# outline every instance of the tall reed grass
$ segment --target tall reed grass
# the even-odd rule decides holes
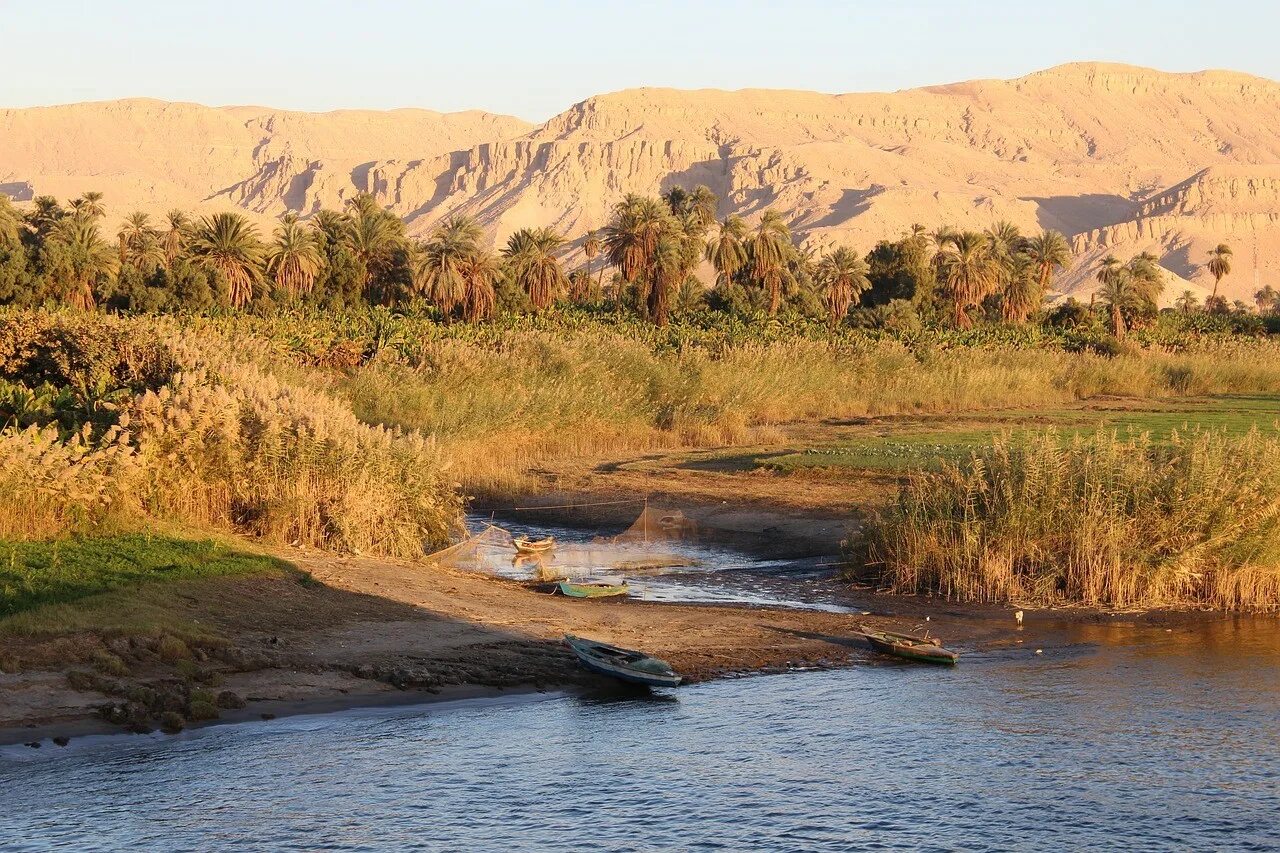
[[[362,423],[344,401],[289,383],[240,358],[221,337],[139,319],[25,313],[7,315],[0,329],[0,377],[12,384],[34,376],[47,386],[74,391],[55,395],[54,408],[34,403],[51,395],[27,391],[8,395],[8,426],[0,431],[0,504],[13,509],[0,515],[0,538],[44,538],[69,532],[132,528],[156,519],[326,548],[408,556],[446,541],[458,522],[462,503],[434,441],[419,434]],[[95,342],[129,339],[134,346],[74,348],[66,343],[87,331]],[[165,370],[138,370],[137,354],[142,345]]]
[[[1208,606],[1233,610],[1280,610],[1280,435],[1253,431],[1241,438],[1210,431],[1176,434],[1166,443],[1154,443],[1148,434],[1120,435],[1107,431],[1068,440],[1050,430],[1018,442],[1006,436],[963,464],[914,475],[903,486],[894,505],[867,523],[860,546],[865,569],[895,592],[936,594],[952,600],[1050,605],[1072,602],[1113,607]]]

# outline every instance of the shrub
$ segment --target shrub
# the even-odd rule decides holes
[[[1255,431],[1237,439],[1212,431],[1175,434],[1168,443],[1154,444],[1146,433],[1122,437],[1106,432],[1068,441],[1052,431],[1035,434],[1023,443],[1004,437],[965,463],[911,476],[892,507],[867,524],[860,547],[865,562],[892,591],[935,594],[956,600],[1048,604],[1071,602],[1119,607],[1206,604],[1223,609],[1280,609],[1280,437]]]

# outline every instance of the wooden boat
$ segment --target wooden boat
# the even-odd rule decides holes
[[[519,555],[535,555],[544,554],[554,549],[555,545],[555,538],[550,536],[540,540],[532,540],[525,536],[518,536],[511,541],[513,545]]]
[[[880,652],[911,661],[945,665],[955,665],[958,661],[959,654],[941,647],[941,641],[936,638],[921,637],[893,632],[873,630],[864,626],[860,626],[864,636],[872,648]]]
[[[627,682],[653,687],[677,687],[682,679],[668,663],[643,653],[573,636],[567,634],[564,641],[583,665],[589,670]]]
[[[629,595],[629,585],[624,581],[617,583],[595,582],[578,582],[567,580],[561,580],[550,585],[549,592],[575,598],[596,598],[622,596]]]

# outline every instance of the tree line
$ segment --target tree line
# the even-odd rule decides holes
[[[477,220],[460,214],[442,220],[422,240],[409,236],[404,222],[363,193],[338,210],[322,210],[305,220],[289,213],[267,237],[243,214],[228,212],[196,218],[176,209],[159,221],[142,212],[128,214],[112,239],[104,229],[103,194],[90,191],[64,205],[44,195],[22,212],[0,195],[0,303],[34,305],[56,303],[87,309],[98,306],[131,311],[238,309],[279,302],[304,302],[332,308],[369,304],[397,306],[426,302],[446,318],[478,323],[500,310],[544,311],[562,299],[585,304],[613,301],[662,326],[675,311],[699,306],[769,316],[785,312],[824,317],[833,327],[847,320],[855,306],[876,322],[891,323],[899,317],[968,329],[979,319],[1022,325],[1041,313],[1055,275],[1072,262],[1065,236],[1051,229],[1027,236],[1007,221],[979,231],[913,226],[897,240],[881,240],[865,256],[844,245],[821,252],[797,244],[782,214],[768,208],[753,227],[736,214],[717,219],[718,198],[706,186],[675,187],[658,197],[629,194],[614,206],[609,222],[580,238],[585,263],[569,273],[564,264],[570,238],[550,228],[520,228],[497,251],[489,248]],[[1124,263],[1109,255],[1097,270],[1099,308],[1117,337],[1154,312],[1164,281],[1155,257],[1144,253]],[[1230,270],[1230,248],[1221,244],[1206,265],[1216,279],[1209,310],[1227,310],[1216,286]],[[704,260],[716,274],[710,289],[696,274]],[[1190,292],[1178,304],[1193,311]]]

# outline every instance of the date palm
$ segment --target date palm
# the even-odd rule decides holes
[[[190,250],[195,263],[205,269],[218,272],[225,277],[229,285],[229,300],[232,307],[242,307],[252,300],[254,283],[261,280],[264,250],[255,229],[244,216],[237,213],[220,213],[202,218],[192,237]]]
[[[1187,289],[1176,299],[1174,305],[1177,310],[1184,314],[1189,314],[1194,311],[1199,307],[1199,300],[1192,290]]]
[[[496,294],[495,285],[501,274],[500,264],[491,252],[479,248],[466,258],[462,265],[461,270],[466,286],[463,306],[464,316],[468,322],[478,322],[492,315],[496,302]]]
[[[776,315],[781,303],[781,287],[788,258],[793,249],[790,231],[780,213],[772,209],[767,209],[748,243],[752,277],[767,292],[770,316]]]
[[[1101,263],[1095,278],[1101,285],[1096,294],[1100,302],[1109,310],[1113,335],[1121,341],[1127,331],[1123,312],[1138,308],[1139,302],[1137,291],[1133,284],[1130,270],[1114,255],[1108,255]]]
[[[868,268],[864,261],[856,252],[842,246],[821,258],[817,266],[817,277],[824,287],[830,325],[834,329],[847,314],[851,303],[869,287]]]
[[[602,242],[599,230],[589,230],[586,235],[583,244],[583,250],[586,261],[586,271],[589,276],[594,259],[598,256],[602,248]],[[598,272],[597,293],[602,287],[603,264]]]
[[[346,230],[345,242],[365,269],[364,289],[367,295],[372,295],[379,279],[392,264],[397,254],[407,249],[408,245],[403,221],[380,206],[371,194],[361,193],[348,202],[346,211],[349,224]]]
[[[548,228],[520,229],[510,237],[503,254],[512,271],[516,283],[524,289],[536,310],[542,310],[550,306],[564,290],[567,284],[566,276],[555,254],[566,242],[563,236]]]
[[[1042,293],[1048,292],[1055,271],[1068,265],[1071,260],[1071,250],[1065,238],[1059,231],[1045,229],[1042,233],[1028,240],[1025,247],[1025,253],[1035,266],[1038,274],[1038,280]]]
[[[141,271],[151,270],[163,264],[165,257],[158,232],[151,226],[149,215],[143,212],[134,212],[126,218],[117,235],[119,259],[121,265],[129,265]]]
[[[649,299],[654,273],[652,266],[659,239],[664,232],[670,229],[672,216],[663,203],[655,199],[629,194],[615,207],[613,216],[604,229],[604,252],[610,264],[618,269],[624,283],[637,285],[638,302],[642,311],[649,316]]]
[[[723,287],[731,283],[733,278],[747,263],[745,243],[747,235],[747,225],[738,215],[729,215],[720,224],[717,234],[707,242],[705,252],[706,260],[711,263],[717,274],[717,284]]]
[[[324,259],[315,232],[301,225],[295,217],[287,217],[275,231],[272,244],[268,248],[265,256],[267,273],[279,288],[295,298],[311,291],[324,263]]]
[[[1271,285],[1267,285],[1255,292],[1253,296],[1256,305],[1260,313],[1268,313],[1274,311],[1280,301],[1280,292],[1277,292]]]
[[[171,209],[166,215],[166,229],[163,236],[163,246],[166,267],[171,267],[175,261],[183,252],[190,237],[193,225],[189,216],[183,211],[179,209]]]
[[[86,221],[93,222],[105,216],[105,207],[103,203],[104,194],[96,191],[90,191],[82,194],[79,198],[72,200],[70,204],[72,215]]]
[[[969,309],[977,306],[996,289],[999,279],[998,265],[990,254],[990,243],[985,234],[967,231],[950,234],[943,244],[936,259],[940,282],[952,303],[957,324],[960,328],[969,329],[974,324],[968,314]]]
[[[1212,298],[1216,301],[1221,280],[1232,271],[1231,261],[1233,253],[1231,247],[1224,243],[1217,246],[1209,252],[1210,259],[1206,267],[1215,280]]]
[[[57,244],[61,261],[65,264],[71,286],[66,300],[71,307],[86,310],[93,308],[95,301],[95,286],[100,280],[113,272],[116,265],[116,256],[107,242],[102,238],[97,224],[89,219],[69,216],[58,223],[51,235],[51,241]]]
[[[474,219],[464,216],[453,216],[439,223],[422,245],[414,271],[420,288],[447,316],[467,302],[469,284],[467,270],[472,257],[477,253],[482,234],[481,228]]]
[[[652,284],[648,296],[648,314],[658,327],[665,327],[669,321],[670,305],[673,294],[685,277],[685,258],[681,236],[673,230],[668,230],[659,237],[652,261]]]
[[[1029,255],[1020,252],[1011,256],[1004,264],[1005,270],[1002,276],[1000,307],[1002,319],[1007,323],[1018,324],[1025,323],[1028,317],[1039,308],[1043,300],[1045,292],[1040,283],[1038,268]]]
[[[6,245],[13,246],[19,243],[24,227],[23,219],[20,213],[11,203],[7,195],[0,194],[0,245]]]

